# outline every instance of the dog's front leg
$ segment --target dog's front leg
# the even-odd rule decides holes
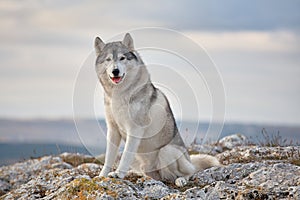
[[[121,139],[119,132],[112,128],[108,128],[107,135],[107,144],[105,158],[105,162],[103,167],[100,173],[100,176],[104,176],[106,177],[111,170],[117,157]]]
[[[110,178],[111,177],[120,178],[124,178],[124,177],[129,169],[133,161],[135,156],[141,140],[141,136],[143,135],[143,131],[140,129],[130,132],[132,133],[130,134],[128,134],[126,138],[126,141],[124,150],[121,158],[120,163],[116,171],[114,172],[109,173]]]

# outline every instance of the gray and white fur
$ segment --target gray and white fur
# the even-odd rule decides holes
[[[134,48],[132,37],[127,33],[122,41],[114,42],[105,44],[99,37],[96,38],[94,45],[96,53],[96,72],[104,90],[104,97],[107,128],[107,146],[105,159],[105,163],[99,176],[106,176],[122,178],[125,176],[129,169],[133,169],[158,180],[172,181],[178,186],[184,186],[191,175],[200,170],[213,166],[220,165],[217,159],[208,155],[198,155],[190,157],[179,133],[168,101],[165,95],[151,83],[150,76],[145,65],[137,52]],[[125,140],[125,145],[117,171],[111,172],[117,157],[121,140]]]

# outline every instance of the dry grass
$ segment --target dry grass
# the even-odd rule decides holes
[[[261,131],[261,135],[255,137],[256,139],[249,138],[253,140],[251,141],[250,139],[249,145],[257,145],[263,147],[280,147],[293,146],[297,146],[299,145],[298,142],[294,142],[293,140],[289,140],[286,138],[282,137],[282,136],[279,131],[276,133],[275,134],[269,133],[267,131],[264,127]]]

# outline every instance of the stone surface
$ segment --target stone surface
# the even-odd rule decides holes
[[[228,136],[227,136],[218,141],[219,142],[204,144],[192,144],[191,149],[190,147],[190,152],[196,152],[208,154],[215,155],[227,150],[230,150],[236,147],[246,145],[250,142],[249,141],[247,137],[241,134],[236,134]]]
[[[166,183],[131,173],[123,179],[97,177],[103,165],[98,160],[89,156],[65,153],[58,156],[47,156],[37,159],[33,159],[0,168],[0,200],[7,199],[206,199],[214,200],[223,199],[300,199],[300,176],[299,157],[300,147],[267,147],[245,146],[237,146],[216,155],[225,166],[215,167],[199,172],[192,176],[187,186],[180,188],[176,187],[174,184]]]
[[[218,142],[221,147],[226,149],[230,149],[230,150],[234,148],[235,147],[245,145],[249,142],[248,141],[247,137],[241,134],[233,134],[235,135],[231,135],[223,138]]]
[[[266,160],[270,160],[280,162],[287,162],[293,164],[300,165],[300,147],[298,146],[280,147],[269,147],[247,146],[239,146],[241,147],[236,147],[230,151],[226,151],[222,153],[217,155],[217,157],[222,163],[226,165],[232,163],[244,163],[256,161]]]
[[[222,167],[216,167],[205,170],[196,174],[192,177],[191,181],[210,192],[217,191],[219,198],[232,199],[262,199],[266,197],[271,198],[293,198],[297,199],[300,195],[299,191],[300,187],[300,167],[298,166],[287,163],[275,163],[267,161],[261,161],[263,162],[246,163],[248,164],[235,163]]]

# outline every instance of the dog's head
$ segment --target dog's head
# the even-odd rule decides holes
[[[121,84],[126,77],[127,73],[134,67],[136,67],[136,65],[139,61],[138,56],[134,49],[133,40],[129,33],[127,33],[122,41],[109,43],[105,44],[99,37],[96,37],[94,44],[95,49],[97,58],[96,61],[96,71],[99,78],[101,79],[101,76],[107,76],[111,82],[115,85]]]

